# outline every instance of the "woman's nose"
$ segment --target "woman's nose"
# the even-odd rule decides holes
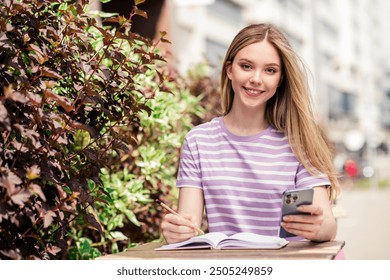
[[[260,84],[262,83],[260,71],[254,71],[252,77],[251,75],[250,82],[253,84]]]

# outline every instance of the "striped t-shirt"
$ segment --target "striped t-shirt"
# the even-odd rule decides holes
[[[286,136],[276,130],[271,126],[256,135],[248,136],[238,136],[231,133],[225,126],[222,117],[218,117],[209,122],[197,126],[188,133],[183,144],[177,180],[177,187],[191,187],[203,189],[207,219],[210,232],[222,232],[228,235],[239,232],[251,232],[259,234],[275,236],[279,234],[282,200],[282,193],[288,189],[329,185],[330,183],[326,175],[320,178],[312,176],[297,159],[292,152]]]

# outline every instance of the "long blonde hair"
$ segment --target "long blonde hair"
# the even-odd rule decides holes
[[[227,76],[226,70],[229,63],[232,63],[237,53],[243,48],[251,44],[265,40],[272,44],[277,50],[282,62],[282,76],[280,84],[275,94],[267,103],[265,115],[268,122],[273,125],[276,129],[285,133],[293,152],[297,158],[313,176],[319,175],[321,173],[326,174],[329,178],[331,185],[329,189],[330,198],[335,199],[338,193],[339,185],[333,164],[333,154],[329,143],[326,137],[314,118],[312,107],[312,102],[306,75],[305,66],[290,45],[287,39],[281,31],[271,24],[254,24],[246,27],[239,32],[233,40],[226,54],[223,64],[221,76],[221,91],[222,111],[223,115],[228,114],[231,110],[234,97],[234,93],[230,80]]]

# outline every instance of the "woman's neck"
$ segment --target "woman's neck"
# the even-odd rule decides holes
[[[232,110],[228,114],[224,116],[223,120],[226,127],[229,131],[236,135],[241,136],[247,136],[254,135],[268,128],[269,124],[265,118],[264,114],[259,112],[254,115],[253,112],[239,112]]]

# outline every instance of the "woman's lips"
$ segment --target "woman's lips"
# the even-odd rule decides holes
[[[243,87],[246,93],[251,96],[257,96],[264,92],[265,91],[255,89],[251,89],[249,88]]]

